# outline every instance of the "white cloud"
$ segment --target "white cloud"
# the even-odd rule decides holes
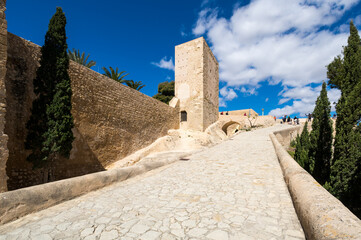
[[[265,102],[268,102],[269,100],[269,98],[267,98],[266,97]]]
[[[240,92],[245,94],[246,95],[256,95],[259,93],[256,91],[256,87],[249,87],[245,88],[247,87],[242,87],[240,90]],[[237,86],[235,89],[239,90],[238,89]]]
[[[227,89],[227,87],[224,87],[220,89],[220,93],[224,100],[229,101],[234,100],[232,99],[237,98],[237,95],[233,89]]]
[[[192,31],[194,35],[200,35],[204,34],[206,30],[212,27],[212,25],[216,23],[217,19],[217,10],[214,10],[207,8],[199,12],[197,23],[196,23],[195,29],[194,27]]]
[[[211,1],[209,0],[203,0],[201,4],[201,7],[203,7],[209,3]]]
[[[167,58],[167,57],[165,57],[161,59],[160,62],[156,63],[158,62],[152,62],[152,64],[161,68],[162,68],[174,71],[175,67],[173,61],[173,60],[171,57],[168,61]]]
[[[284,98],[280,99],[278,104],[281,105],[289,101],[290,100],[292,99],[289,98]]]
[[[308,86],[305,87],[289,89],[283,92],[282,96],[283,98],[279,101],[285,101],[278,104],[282,104],[294,98],[292,105],[288,105],[282,108],[277,108],[270,111],[269,115],[273,115],[279,117],[284,115],[288,115],[298,113],[302,116],[309,113],[313,112],[316,100],[319,95],[321,90],[321,86],[315,87],[317,88],[312,88]],[[340,91],[336,89],[328,89],[328,95],[331,106],[331,111],[335,111],[335,107],[334,102],[336,102],[340,96]]]
[[[180,33],[182,37],[184,37],[188,36],[188,33],[187,33],[185,25],[182,24],[180,29]]]
[[[333,32],[327,29],[334,23],[359,0],[279,0],[275,1],[263,0],[253,0],[249,4],[235,9],[232,16],[228,19],[218,16],[218,10],[207,8],[199,12],[198,18],[192,34],[199,35],[206,35],[212,49],[219,62],[220,70],[220,80],[225,82],[227,91],[233,88],[238,89],[244,93],[255,94],[263,81],[269,84],[281,84],[285,89],[290,88],[281,93],[282,97],[279,101],[279,105],[288,102],[293,105],[281,109],[289,111],[309,111],[315,102],[309,101],[319,94],[318,90],[308,87],[311,83],[320,84],[326,79],[326,65],[330,63],[334,57],[340,54],[343,46],[347,44],[348,30],[344,26]],[[337,97],[337,92],[329,91],[330,99]],[[223,101],[229,101],[225,97]]]
[[[219,107],[227,107],[226,102],[221,96],[219,99]]]
[[[361,15],[358,15],[354,20],[355,25],[359,26],[360,24],[361,26]]]

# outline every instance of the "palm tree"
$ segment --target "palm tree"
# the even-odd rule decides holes
[[[129,85],[129,87],[139,91],[144,87],[146,86],[144,85],[143,85],[141,81],[134,82],[133,80],[126,80],[125,82],[128,87]]]
[[[119,82],[120,83],[125,83],[129,80],[125,80],[124,77],[128,75],[130,74],[125,74],[125,71],[122,71],[118,73],[118,68],[115,69],[115,72],[114,70],[111,66],[110,68],[109,66],[110,72],[107,68],[103,67],[102,68],[104,72],[103,75],[108,77],[114,80]]]
[[[80,64],[85,66],[86,67],[90,68],[96,65],[96,62],[92,60],[88,62],[87,62],[90,55],[88,54],[85,58],[85,53],[80,54],[79,50],[77,50],[73,48],[73,51],[68,50],[68,53],[69,59],[74,61]]]

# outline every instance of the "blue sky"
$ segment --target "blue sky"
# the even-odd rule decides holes
[[[361,30],[361,0],[272,0],[235,1],[231,0],[153,0],[114,1],[106,0],[100,1],[90,0],[8,0],[6,13],[8,22],[8,31],[42,46],[49,21],[57,6],[62,7],[67,17],[67,27],[68,45],[70,49],[75,48],[90,54],[90,58],[98,63],[93,69],[102,73],[101,68],[112,66],[129,73],[128,80],[141,81],[147,86],[142,89],[143,93],[153,97],[157,92],[157,87],[160,82],[174,79],[174,46],[201,36],[205,38],[212,49],[220,65],[220,111],[251,108],[260,113],[263,107],[265,113],[279,116],[283,114],[302,115],[312,111],[322,83],[326,78],[326,66],[336,55],[341,54],[342,48],[347,42],[349,22],[352,18]],[[330,101],[336,102],[340,94],[337,90],[328,90]]]

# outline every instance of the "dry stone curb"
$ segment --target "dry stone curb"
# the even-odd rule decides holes
[[[295,131],[295,127],[277,132],[271,133],[270,136],[280,163],[284,175],[285,181],[287,185],[300,221],[306,235],[308,239],[326,240],[353,239],[361,239],[361,221],[351,212],[337,199],[326,190],[306,171],[289,155],[276,136],[289,136],[292,131]]]
[[[63,180],[16,190],[2,193],[0,193],[0,225],[10,222],[28,214],[53,206],[60,203],[77,197],[87,193],[104,187],[114,183],[122,181],[152,170],[172,163],[179,160],[178,158],[168,159],[160,161],[148,162],[134,166],[119,169],[115,169],[86,175]]]

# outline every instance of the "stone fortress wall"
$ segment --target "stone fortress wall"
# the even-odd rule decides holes
[[[204,131],[212,124],[218,120],[218,94],[219,90],[218,67],[218,63],[203,37],[181,44],[175,47],[175,96],[179,101],[180,111],[185,111],[187,114],[187,121],[181,121],[180,128],[186,130]]]
[[[7,23],[5,17],[5,12],[6,0],[0,0],[0,192],[7,191],[7,187],[6,183],[7,179],[6,170],[6,161],[8,156],[7,141],[7,136],[4,132],[5,126],[6,100],[5,80],[7,53],[6,55],[7,47]]]
[[[9,190],[25,187],[46,182],[50,178],[56,180],[72,177],[103,170],[113,162],[149,145],[157,139],[167,134],[168,130],[178,128],[179,124],[178,110],[91,70],[74,62],[70,62],[69,72],[72,82],[73,97],[72,102],[72,112],[74,119],[75,127],[73,131],[75,138],[72,149],[70,159],[60,159],[55,165],[50,177],[40,169],[32,170],[32,164],[26,161],[26,156],[30,153],[23,147],[26,136],[26,123],[30,116],[32,103],[34,96],[32,83],[39,65],[40,47],[8,32],[7,46],[7,53],[8,59],[6,67],[7,71],[5,81],[6,91],[7,109],[12,109],[6,113],[5,133],[9,136],[8,146],[9,150],[8,160],[2,158],[0,164],[6,165],[6,171],[9,178],[7,183]],[[0,173],[0,184],[6,182],[6,175]],[[2,142],[1,146],[6,148],[6,144]],[[0,122],[5,122],[3,117]],[[1,189],[6,192],[6,187]]]

